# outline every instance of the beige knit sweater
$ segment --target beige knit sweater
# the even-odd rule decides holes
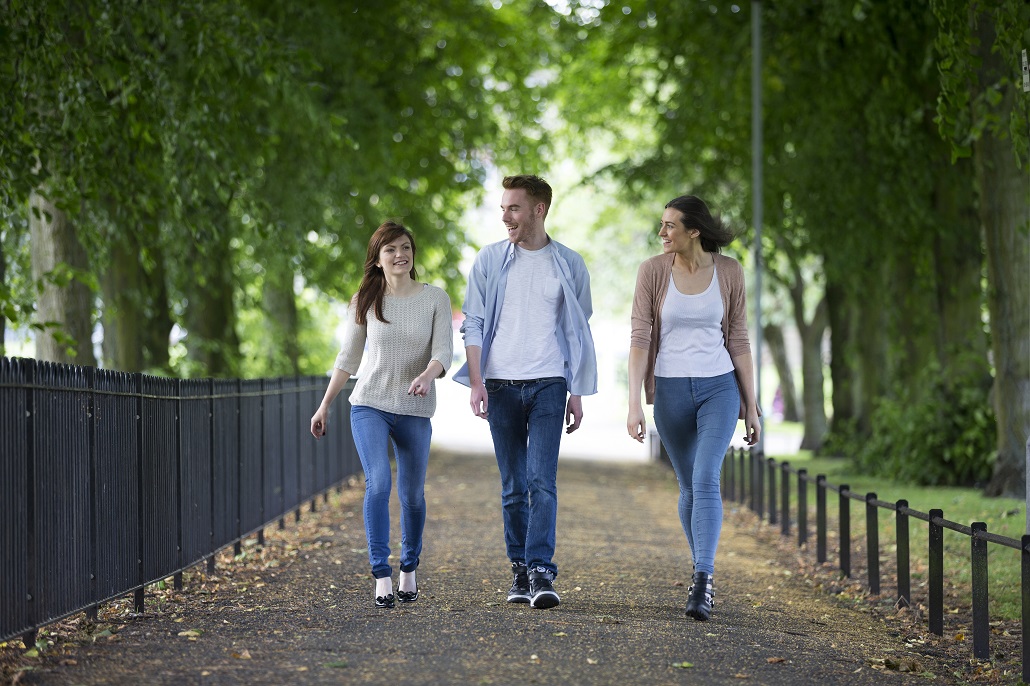
[[[436,408],[435,382],[425,397],[408,395],[407,391],[412,381],[425,370],[432,359],[442,364],[445,375],[451,364],[453,352],[452,312],[448,296],[441,288],[426,284],[417,294],[403,298],[384,295],[383,313],[389,324],[380,321],[370,308],[365,326],[355,323],[353,301],[348,309],[342,346],[333,367],[355,375],[365,352],[367,359],[350,397],[350,404],[368,406],[385,412],[432,418]]]
[[[660,344],[661,313],[671,276],[675,254],[669,253],[649,258],[639,266],[631,316],[631,346],[648,350],[648,360],[644,381],[646,404],[653,404],[655,389],[655,364]],[[741,354],[751,354],[747,328],[744,273],[740,263],[730,257],[714,252],[716,268],[724,309],[722,324],[724,344],[732,359]]]

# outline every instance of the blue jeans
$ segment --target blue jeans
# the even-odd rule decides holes
[[[557,512],[557,462],[565,414],[567,386],[563,377],[503,385],[487,378],[485,385],[488,392],[488,418],[501,480],[501,494],[506,552],[510,561],[524,563],[531,567],[543,567],[556,577],[557,568],[553,561]]]
[[[418,568],[426,511],[424,488],[432,431],[430,418],[384,412],[367,406],[351,406],[351,425],[353,437],[365,475],[364,518],[370,565],[375,579],[392,576],[392,568],[388,562],[390,529],[389,505],[392,481],[388,444],[392,440],[397,467],[397,485],[401,517],[401,571],[409,572]]]
[[[713,574],[715,556],[723,519],[723,512],[720,488],[720,473],[722,464],[738,420],[740,397],[734,371],[715,377],[656,377],[654,413],[656,427],[668,453],[679,484],[679,516],[688,541],[696,571]]]

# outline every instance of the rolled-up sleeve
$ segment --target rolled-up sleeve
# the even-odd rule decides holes
[[[487,278],[482,260],[482,253],[479,254],[474,263],[468,279],[465,298],[462,309],[464,320],[460,330],[466,347],[473,346],[482,347],[485,316],[485,293],[487,282]]]
[[[355,323],[355,305],[353,301],[347,309],[342,345],[334,364],[334,368],[347,372],[352,375],[356,374],[361,361],[365,345],[367,333],[367,326]]]

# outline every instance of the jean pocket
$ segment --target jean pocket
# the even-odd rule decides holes
[[[486,380],[484,383],[485,388],[488,393],[494,393],[500,390],[503,386],[503,384],[499,382],[490,380]]]

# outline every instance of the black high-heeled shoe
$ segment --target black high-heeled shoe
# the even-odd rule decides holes
[[[394,602],[395,598],[394,594],[391,593],[386,596],[376,596],[374,602],[376,608],[394,608],[395,604]]]
[[[397,600],[402,603],[413,603],[417,601],[419,595],[419,591],[416,587],[416,590],[411,592],[400,590],[396,591]]]
[[[686,608],[686,615],[700,621],[705,621],[710,618],[714,601],[714,590],[712,586],[712,576],[704,572],[695,572],[693,576],[693,584],[690,588]]]

